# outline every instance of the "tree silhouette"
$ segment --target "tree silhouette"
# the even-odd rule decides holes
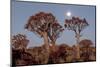
[[[77,44],[77,58],[79,59],[80,58],[79,49],[79,43],[81,35],[81,32],[89,25],[85,18],[83,19],[78,18],[80,17],[73,17],[70,19],[66,19],[65,22],[65,28],[68,28],[66,29],[71,30],[75,32],[75,36]]]
[[[27,46],[29,41],[26,37],[25,35],[21,34],[16,34],[18,35],[14,35],[12,38],[12,42],[13,48],[18,49],[25,49]]]

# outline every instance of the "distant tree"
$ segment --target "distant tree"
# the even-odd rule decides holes
[[[93,52],[92,52],[91,48],[93,44],[93,42],[91,40],[85,39],[79,42],[79,43],[82,50],[82,52],[81,57],[85,58],[82,60],[86,61],[89,61],[90,59],[89,58]]]
[[[21,34],[16,34],[18,35],[14,35],[12,38],[12,44],[13,48],[18,49],[25,49],[27,46],[29,42],[29,41],[26,37],[25,35]]]
[[[65,28],[68,28],[66,29],[71,30],[75,32],[75,36],[77,44],[77,58],[80,58],[80,54],[79,51],[80,53],[79,48],[79,43],[81,35],[81,32],[89,25],[85,18],[83,19],[78,18],[80,17],[73,17],[70,19],[66,19],[65,22]]]
[[[18,35],[13,35],[11,40],[12,48],[12,66],[21,65],[26,65],[34,63],[33,62],[33,60],[31,59],[33,59],[32,55],[28,52],[27,52],[26,48],[29,42],[29,41],[25,35],[21,34],[16,34]],[[23,60],[23,64],[22,62]],[[27,60],[28,60],[28,61],[27,62]]]
[[[82,39],[79,43],[81,48],[82,47],[83,47],[87,48],[92,46],[93,44],[93,42],[91,40],[85,39],[83,41]]]

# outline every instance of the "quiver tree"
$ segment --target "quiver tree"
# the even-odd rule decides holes
[[[18,49],[25,49],[27,46],[29,42],[29,41],[26,37],[26,36],[21,34],[17,34],[18,35],[14,35],[12,38],[12,42],[13,48]]]
[[[46,51],[45,54],[46,52],[45,56],[47,56],[47,59],[45,60],[46,62],[45,63],[49,62],[48,61],[49,56],[50,52],[49,47],[49,43],[48,32],[50,28],[50,25],[55,22],[55,17],[50,13],[40,12],[36,14],[31,16],[30,17],[26,25],[25,24],[25,29],[26,29],[34,33],[44,39],[44,50]]]
[[[44,39],[44,49],[46,52],[45,51],[46,54],[44,55],[48,55],[48,59],[49,57],[50,52],[49,43],[50,41],[55,44],[56,39],[60,36],[57,36],[61,33],[59,32],[63,32],[61,30],[62,28],[60,24],[58,24],[56,18],[52,15],[54,14],[42,12],[40,12],[36,14],[31,16],[30,17],[26,25],[25,24],[25,29],[27,29],[32,32]],[[47,61],[48,63],[48,60]]]
[[[44,39],[44,43],[46,47],[47,51],[49,48],[49,43],[50,39],[54,44],[57,38],[58,38],[62,28],[60,24],[58,24],[56,19],[55,18],[51,13],[40,12],[34,15],[35,16],[30,16],[30,17],[27,24],[25,25],[25,29],[29,29],[28,30],[35,33],[41,37],[45,38]]]
[[[65,22],[65,28],[68,28],[66,29],[71,30],[75,32],[75,36],[77,45],[77,59],[81,58],[80,57],[79,43],[81,35],[81,32],[89,25],[85,18],[83,19],[78,18],[80,17],[73,17],[70,19],[66,19]]]

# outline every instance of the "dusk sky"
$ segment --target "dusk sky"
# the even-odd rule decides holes
[[[79,17],[83,19],[83,18],[87,18],[86,19],[89,24],[90,25],[81,32],[82,34],[81,40],[84,39],[89,39],[93,41],[94,44],[95,42],[95,22],[96,24],[95,19],[95,6],[87,6],[73,5],[65,4],[67,5],[63,4],[50,4],[42,3],[26,2],[20,2],[16,1],[18,2],[13,1],[12,4],[12,14],[11,31],[12,31],[11,34],[14,35],[19,34],[17,33],[25,34],[29,40],[30,40],[29,45],[28,47],[37,46],[39,46],[43,44],[43,38],[41,38],[36,35],[32,32],[28,31],[29,30],[24,29],[24,27],[28,20],[30,16],[35,15],[37,13],[42,11],[43,12],[52,13],[63,27],[64,23],[64,22],[66,18],[71,18],[71,16],[73,16]],[[65,29],[60,38],[57,39],[56,43],[59,44],[65,43],[71,46],[72,45],[76,43],[75,37],[75,33],[72,31],[68,31],[70,30]],[[70,17],[66,16],[67,11],[68,12],[71,12],[71,15]]]

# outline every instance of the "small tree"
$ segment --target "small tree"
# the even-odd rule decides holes
[[[83,49],[82,52],[81,56],[84,57],[84,61],[89,61],[90,60],[89,56],[90,57],[92,52],[91,49],[92,44],[93,46],[93,42],[91,40],[85,39],[79,42],[81,49]]]
[[[12,44],[15,49],[25,49],[27,47],[29,40],[25,37],[27,36],[20,34],[16,34],[18,35],[14,35],[12,38]]]
[[[89,25],[84,17],[84,19],[82,19],[78,18],[80,17],[72,17],[72,19],[66,19],[65,22],[65,28],[68,28],[66,29],[71,30],[75,32],[75,36],[77,45],[77,56],[78,60],[80,57],[79,44],[80,39],[81,35],[81,33],[86,27],[87,26]]]
[[[93,42],[91,40],[85,39],[83,40],[82,40],[79,42],[80,46],[81,47],[88,48],[92,46],[93,44]]]

